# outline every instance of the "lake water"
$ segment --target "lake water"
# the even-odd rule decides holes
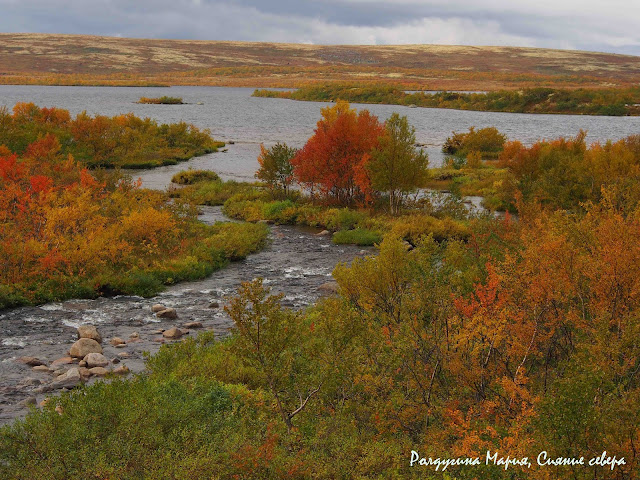
[[[193,168],[206,167],[215,170],[225,179],[251,180],[256,170],[260,143],[270,146],[279,141],[300,148],[312,134],[324,103],[252,97],[253,88],[193,87],[150,88],[146,87],[67,87],[43,86],[0,86],[0,104],[11,108],[18,102],[33,102],[40,106],[65,108],[76,114],[85,110],[91,114],[116,115],[130,112],[166,123],[183,120],[202,128],[209,128],[216,139],[236,142],[228,147],[228,152],[210,155],[189,163]],[[634,134],[640,134],[640,117],[602,117],[571,115],[544,115],[479,112],[382,105],[354,105],[357,109],[366,108],[383,120],[395,112],[405,115],[416,129],[417,143],[426,144],[432,166],[442,163],[441,145],[452,131],[465,131],[472,126],[479,128],[494,126],[511,138],[530,144],[540,139],[575,135],[582,129],[588,131],[588,142],[615,140]],[[189,105],[144,105],[135,103],[141,96],[154,97],[164,95],[182,97]],[[162,169],[143,179],[148,186],[161,189],[167,173],[185,168],[183,164],[177,168]]]

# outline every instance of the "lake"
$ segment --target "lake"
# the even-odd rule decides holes
[[[157,188],[165,186],[168,175],[187,167],[213,169],[226,179],[251,180],[258,166],[257,161],[260,143],[270,146],[279,141],[300,148],[312,134],[325,103],[293,101],[285,99],[251,98],[253,88],[187,87],[153,88],[149,87],[67,87],[45,86],[0,86],[0,104],[11,108],[18,102],[33,102],[40,106],[66,108],[74,115],[85,110],[91,114],[114,115],[132,112],[138,116],[151,117],[162,123],[185,121],[202,128],[209,128],[216,139],[236,142],[226,152],[209,155],[178,166],[161,169],[151,174],[145,174],[143,180],[146,186]],[[443,156],[439,148],[452,131],[465,131],[472,126],[479,128],[494,126],[511,138],[530,144],[540,139],[575,135],[582,129],[588,131],[588,142],[615,140],[640,132],[640,117],[616,117],[568,115],[544,115],[465,111],[425,108],[412,108],[394,105],[354,105],[358,109],[366,108],[384,120],[394,112],[406,115],[416,130],[417,143],[426,144],[432,166],[441,164]],[[141,96],[154,97],[164,95],[182,97],[188,105],[148,105],[135,103]]]

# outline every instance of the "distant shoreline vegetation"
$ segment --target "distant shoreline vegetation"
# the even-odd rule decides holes
[[[468,93],[443,91],[433,94],[421,92],[408,93],[396,86],[365,86],[349,84],[303,86],[294,91],[279,91],[260,89],[254,90],[253,97],[283,98],[305,101],[335,101],[339,99],[353,103],[384,104],[436,108],[517,113],[562,114],[571,114],[617,116],[640,116],[640,88],[636,87],[612,89],[575,89],[529,88],[521,90],[502,90],[484,93]]]
[[[142,104],[163,104],[176,105],[180,105],[184,104],[183,99],[179,97],[162,96],[162,97],[151,98],[147,97],[141,97],[137,103]]]

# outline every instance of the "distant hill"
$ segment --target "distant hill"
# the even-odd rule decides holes
[[[513,47],[442,46],[436,45],[368,46],[336,46],[241,42],[177,40],[158,40],[54,34],[0,34],[0,83],[119,84],[153,83],[164,84],[274,86],[289,87],[311,82],[340,81],[400,83],[418,88],[449,89],[459,88],[491,90],[504,87],[515,88],[539,84],[569,87],[599,87],[628,86],[640,83],[640,57],[592,52]]]

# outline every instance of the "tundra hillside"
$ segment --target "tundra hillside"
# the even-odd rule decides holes
[[[305,84],[330,82],[398,85],[410,89],[492,91],[506,88],[515,89],[538,86],[560,88],[604,88],[629,87],[640,80],[640,57],[592,52],[512,47],[416,45],[390,46],[338,46],[237,42],[133,39],[76,35],[41,34],[0,34],[0,84],[83,85],[193,85],[271,87],[297,87]]]

